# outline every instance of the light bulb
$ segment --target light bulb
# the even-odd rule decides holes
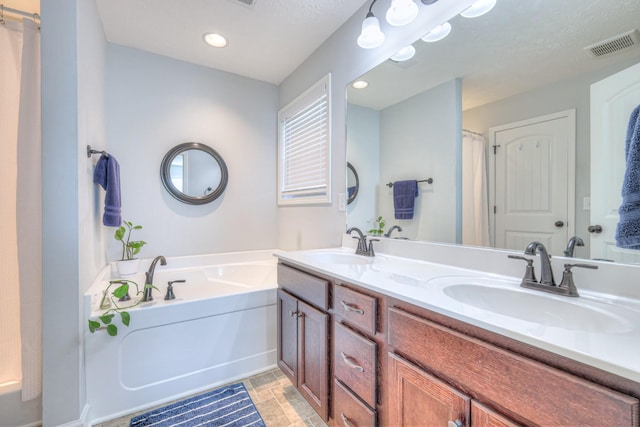
[[[361,47],[367,49],[379,47],[385,41],[385,35],[381,32],[378,19],[369,11],[365,20],[363,21],[361,33],[357,40],[357,44]]]
[[[390,59],[396,62],[400,62],[405,61],[410,59],[414,56],[416,51],[414,47],[411,45],[408,46],[403,48],[395,54],[394,55],[390,57]]]
[[[446,22],[436,27],[424,36],[422,38],[423,41],[428,42],[435,42],[444,39],[451,32],[452,28],[451,24],[448,22]]]
[[[219,34],[215,33],[208,33],[203,36],[204,41],[211,46],[216,47],[224,47],[227,45],[227,41],[225,37]]]
[[[403,26],[408,24],[416,18],[419,12],[419,9],[416,3],[412,0],[392,0],[391,4],[386,14],[386,19],[389,24],[395,26]]]
[[[466,18],[473,18],[478,17],[485,14],[491,10],[496,4],[496,0],[478,0],[460,14],[462,16]]]
[[[352,82],[352,87],[356,89],[363,89],[367,87],[368,87],[369,83],[367,81],[363,80],[358,80],[353,83]]]

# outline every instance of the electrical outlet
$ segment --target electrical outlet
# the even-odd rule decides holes
[[[591,207],[591,203],[590,196],[587,196],[583,197],[583,210],[586,211],[590,211]]]

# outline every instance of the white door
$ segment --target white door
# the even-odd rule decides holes
[[[615,244],[615,232],[618,221],[618,209],[622,201],[621,192],[623,179],[626,167],[625,162],[625,141],[628,122],[631,112],[640,102],[640,63],[591,85],[591,228],[594,232],[590,232],[591,258],[606,259],[629,263],[640,263],[640,251],[617,248]],[[599,225],[601,232],[595,232]]]
[[[492,187],[494,191],[492,196],[493,210],[493,232],[495,247],[518,250],[523,250],[532,241],[542,242],[551,254],[562,254],[568,240],[574,233],[575,149],[575,109],[496,127],[490,129],[490,138],[495,148],[492,170],[494,171]]]

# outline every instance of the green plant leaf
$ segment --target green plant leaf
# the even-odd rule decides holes
[[[127,283],[123,283],[122,285],[117,288],[113,291],[113,295],[117,298],[121,298],[125,296],[128,293],[129,289],[129,284]]]
[[[142,226],[138,225],[136,226],[134,226],[133,229],[136,230],[142,229]]]
[[[115,325],[111,324],[107,326],[107,331],[108,335],[112,336],[116,336],[117,334],[117,328]]]
[[[90,332],[93,333],[101,326],[99,322],[91,320],[88,320],[89,328]]]
[[[115,239],[120,241],[123,239],[126,232],[126,229],[122,226],[121,226],[117,229],[116,230],[114,235]]]
[[[114,314],[107,314],[109,315],[104,315],[99,317],[100,321],[102,321],[102,323],[106,325],[110,324],[114,316]]]
[[[122,322],[125,326],[129,326],[130,320],[130,315],[128,312],[124,311],[123,310],[120,314]]]

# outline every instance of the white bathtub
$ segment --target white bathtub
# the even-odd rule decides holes
[[[91,335],[85,325],[85,358],[89,419],[93,423],[117,417],[248,376],[274,367],[276,362],[276,295],[277,283],[275,250],[268,250],[188,257],[167,258],[167,266],[157,265],[153,284],[161,290],[153,292],[153,301],[129,310],[131,321],[129,327],[118,324],[118,336],[110,337],[102,329]],[[112,277],[110,268],[105,268],[85,295],[85,317],[96,316],[102,292]],[[163,300],[168,280],[183,280],[187,282],[174,284],[175,301]],[[131,278],[141,286],[144,282],[144,273]],[[149,267],[150,259],[141,265],[141,270]]]

